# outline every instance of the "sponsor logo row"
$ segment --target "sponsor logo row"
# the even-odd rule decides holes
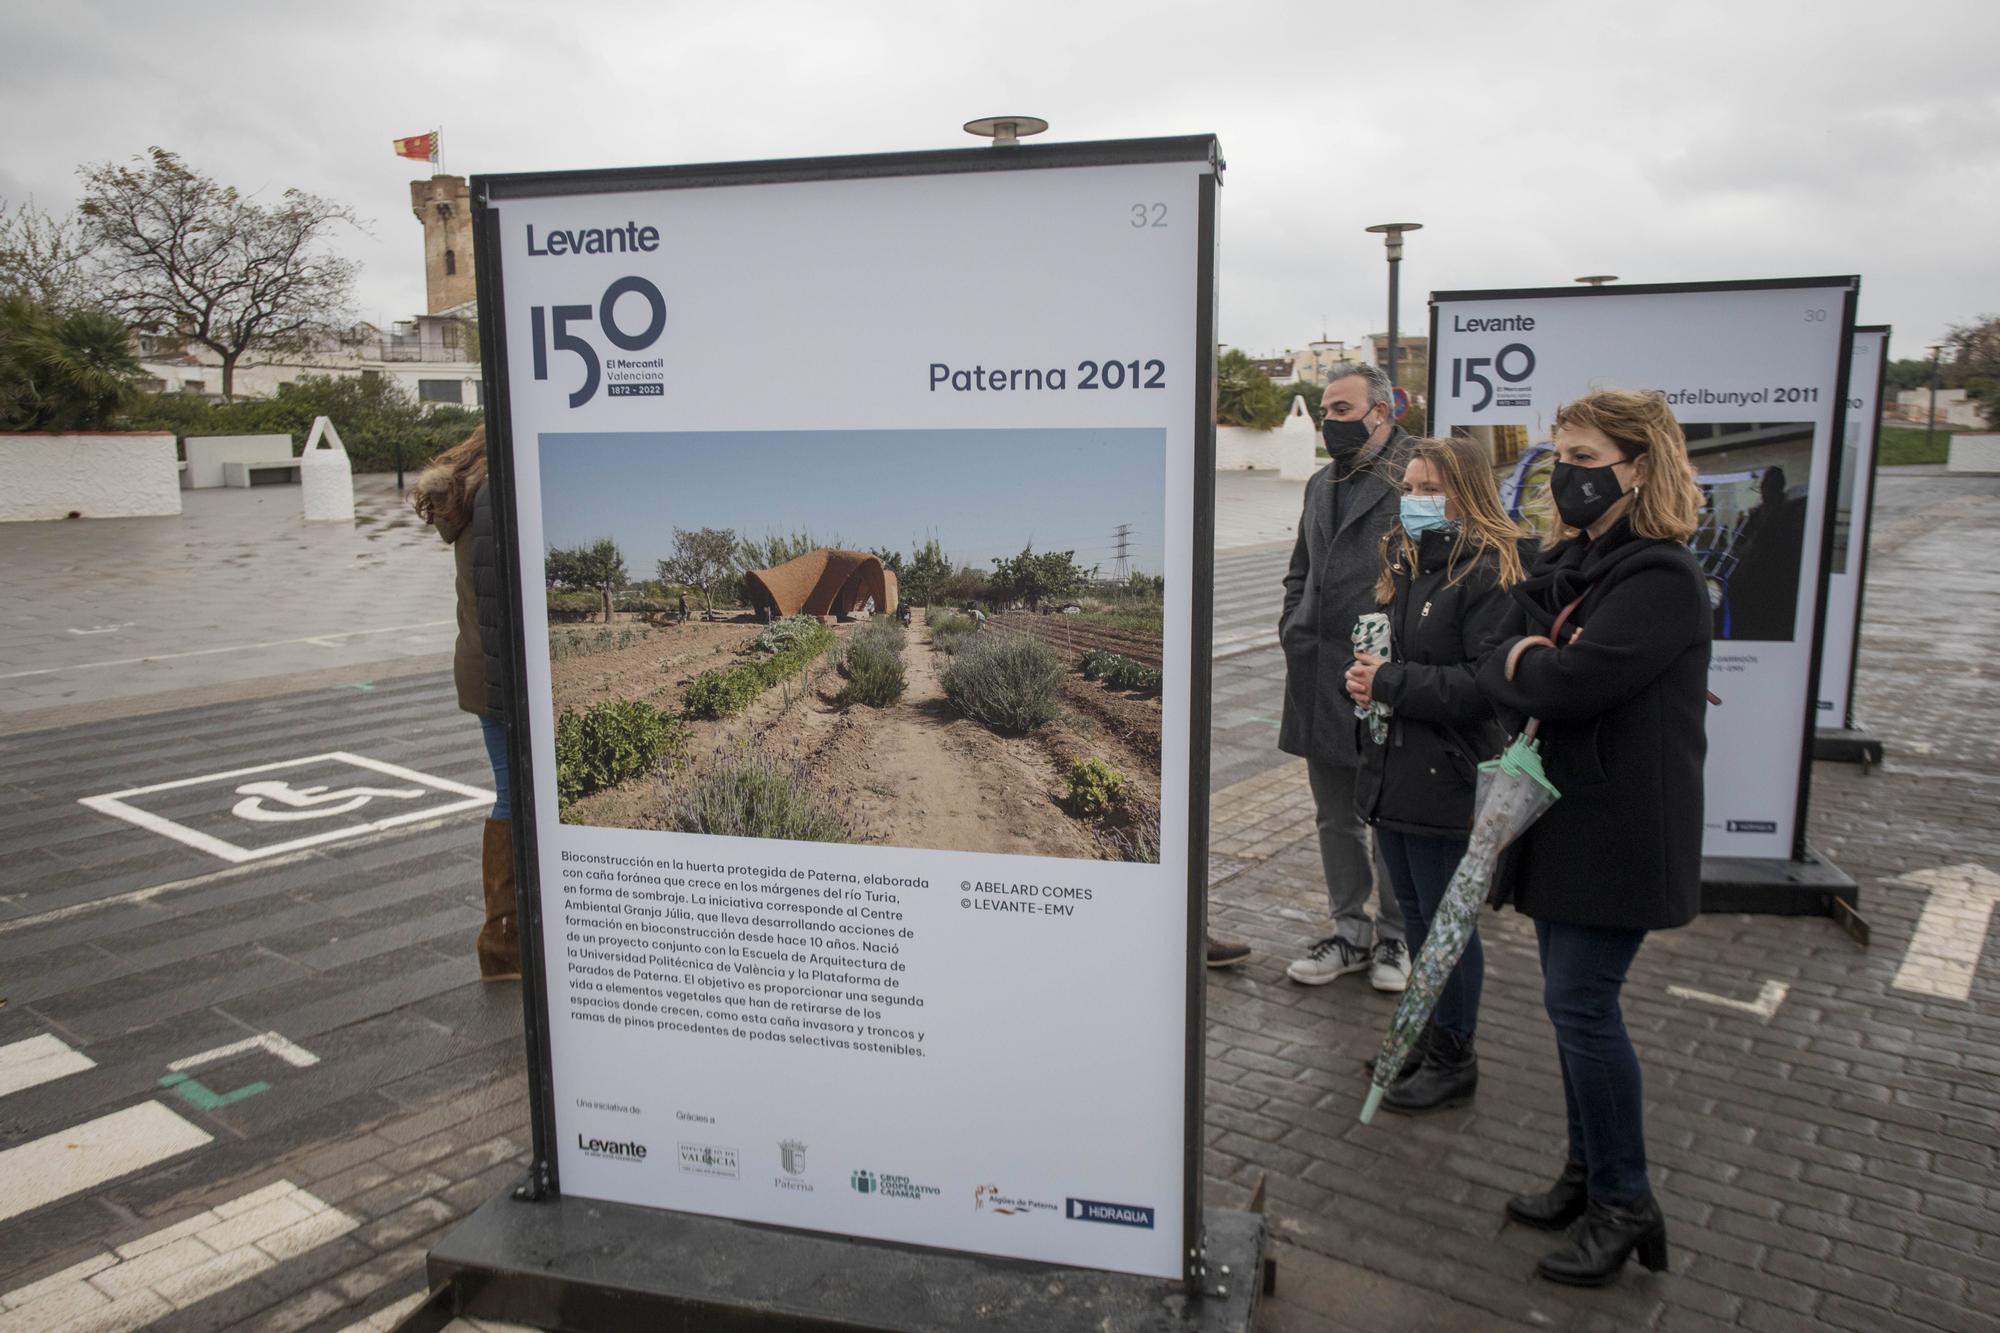
[[[859,1168],[849,1174],[849,1187],[856,1193],[892,1200],[923,1201],[943,1196],[943,1189],[903,1174]],[[1152,1229],[1157,1218],[1154,1207],[1068,1197],[1059,1210],[1067,1220]],[[721,1179],[740,1179],[742,1162],[737,1148],[683,1141],[675,1145],[679,1173]],[[1013,1216],[1057,1213],[1058,1204],[1004,1193],[997,1185],[984,1184],[973,1187],[973,1211],[1000,1216]],[[777,1163],[782,1173],[773,1177],[774,1187],[795,1192],[814,1192],[808,1169],[808,1144],[790,1138],[777,1143]],[[578,1134],[578,1148],[586,1155],[603,1160],[644,1162],[649,1156],[648,1146],[636,1139],[608,1140]]]

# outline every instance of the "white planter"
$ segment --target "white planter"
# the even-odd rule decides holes
[[[300,455],[303,517],[311,521],[352,521],[355,515],[351,463],[336,429],[326,416],[316,418],[307,442]]]
[[[0,521],[64,519],[72,515],[89,518],[178,515],[182,508],[175,440],[172,433],[23,434],[0,434]]]

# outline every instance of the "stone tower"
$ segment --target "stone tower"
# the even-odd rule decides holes
[[[473,261],[473,239],[466,177],[438,175],[411,182],[412,211],[423,226],[428,314],[436,314],[476,299]]]

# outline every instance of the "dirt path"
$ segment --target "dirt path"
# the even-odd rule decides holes
[[[997,736],[957,712],[945,697],[939,679],[939,656],[930,645],[928,630],[914,627],[904,651],[907,688],[901,703],[887,710],[854,709],[851,714],[874,714],[822,750],[811,765],[819,779],[836,787],[862,841],[902,846],[1090,858],[1102,856],[1093,838],[1055,803],[1059,784],[1053,761],[1031,742]]]

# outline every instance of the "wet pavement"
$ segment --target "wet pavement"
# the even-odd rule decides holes
[[[31,641],[8,641],[1,689],[0,912],[0,1333],[49,1327],[332,1330],[384,1326],[421,1293],[423,1252],[446,1227],[519,1177],[528,1140],[516,991],[476,981],[477,831],[487,773],[475,723],[457,710],[442,654],[450,615],[449,553],[368,481],[382,532],[297,532],[279,511],[191,510],[186,531],[137,528],[78,543],[79,524],[0,526],[0,558],[31,562]],[[1391,1007],[1358,977],[1310,991],[1283,979],[1284,963],[1319,931],[1324,899],[1301,768],[1273,748],[1283,673],[1273,631],[1298,488],[1255,473],[1220,481],[1215,676],[1213,913],[1219,929],[1252,940],[1259,956],[1210,982],[1209,1187],[1212,1201],[1241,1206],[1264,1181],[1280,1274],[1259,1326],[1271,1329],[2000,1329],[2000,962],[1989,956],[2000,844],[1994,655],[2000,648],[2000,571],[1969,558],[2000,536],[2000,480],[1885,474],[1879,497],[1856,711],[1889,748],[1878,770],[1816,765],[1812,839],[1860,882],[1869,950],[1818,918],[1712,917],[1648,942],[1628,988],[1628,1015],[1645,1060],[1656,1181],[1673,1227],[1674,1269],[1597,1293],[1551,1289],[1528,1275],[1547,1239],[1501,1225],[1499,1200],[1551,1173],[1561,1150],[1561,1105],[1531,940],[1517,917],[1489,917],[1481,1092],[1472,1107],[1421,1120],[1356,1123],[1363,1073]],[[267,764],[293,780],[379,784],[394,768],[412,819],[314,846],[243,837],[233,861],[204,846],[203,783]],[[64,1170],[65,1145],[92,1135],[117,1143],[125,1170],[92,1182]],[[120,660],[228,648],[155,665]]]

